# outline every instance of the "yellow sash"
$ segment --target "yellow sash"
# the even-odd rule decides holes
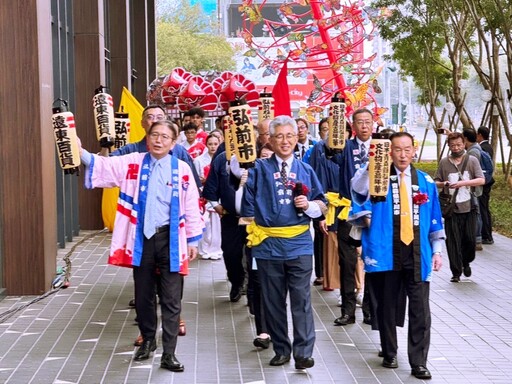
[[[328,202],[328,209],[326,217],[326,222],[327,226],[334,224],[335,220],[335,215],[336,207],[344,207],[338,216],[339,220],[346,220],[348,217],[351,205],[351,200],[344,198],[340,198],[339,194],[334,192],[329,192],[325,194],[325,196]]]
[[[254,221],[247,225],[247,234],[248,232],[247,241],[248,239],[247,246],[250,247],[256,246],[262,243],[265,239],[269,237],[290,238],[297,236],[309,230],[309,225],[301,225],[282,227],[265,227],[257,225]]]

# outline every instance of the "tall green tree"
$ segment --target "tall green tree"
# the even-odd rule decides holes
[[[215,25],[202,10],[199,4],[192,6],[188,0],[181,0],[177,2],[162,1],[157,4],[157,24],[156,28],[157,38],[157,71],[159,76],[169,74],[175,67],[182,67],[191,72],[197,74],[202,71],[220,71],[233,70],[237,64],[233,59],[234,53],[233,49],[223,36],[212,34],[217,29]]]
[[[445,27],[442,21],[432,10],[432,0],[423,1],[415,0],[377,0],[372,3],[373,7],[386,8],[390,16],[379,20],[378,25],[381,37],[389,42],[393,50],[389,58],[399,64],[401,77],[411,76],[416,86],[422,92],[418,102],[425,106],[430,121],[435,128],[440,128],[447,114],[438,115],[435,107],[441,104],[440,98],[447,95],[451,86],[451,64],[443,55],[446,43],[443,32]],[[442,149],[438,141],[438,155]]]

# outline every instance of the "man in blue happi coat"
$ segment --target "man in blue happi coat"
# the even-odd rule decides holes
[[[427,367],[427,359],[430,342],[431,317],[429,303],[430,282],[432,278],[432,270],[437,271],[442,267],[441,250],[445,237],[436,184],[428,174],[414,168],[411,164],[415,151],[412,135],[405,132],[398,132],[391,135],[391,154],[393,162],[391,168],[390,185],[385,201],[369,201],[369,174],[366,167],[357,172],[352,181],[352,212],[349,220],[355,225],[362,225],[362,257],[364,261],[366,273],[371,274],[370,294],[376,303],[376,311],[383,356],[382,365],[387,368],[398,368],[396,328],[405,314],[405,305],[402,304],[400,292],[405,292],[409,300],[408,355],[412,375],[420,379],[431,379],[431,374]]]
[[[294,159],[293,151],[297,141],[297,126],[295,121],[287,116],[279,116],[270,123],[270,139],[274,154],[270,158],[257,160],[255,167],[250,170],[242,201],[241,214],[243,218],[253,218],[253,222],[247,226],[248,246],[252,247],[252,257],[256,259],[265,309],[271,316],[267,316],[267,325],[273,344],[275,355],[269,363],[273,366],[279,366],[289,362],[293,352],[296,369],[311,368],[314,364],[313,353],[315,338],[313,314],[311,304],[310,282],[313,264],[313,243],[309,228],[311,219],[321,217],[326,211],[326,206],[322,191],[322,187],[312,168],[298,159]],[[286,299],[289,292],[290,305],[293,322],[293,346],[288,336],[287,308]]]

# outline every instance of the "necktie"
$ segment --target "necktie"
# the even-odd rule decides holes
[[[305,154],[305,145],[302,145],[301,158],[302,159],[304,158]]]
[[[411,217],[411,212],[408,193],[407,192],[407,186],[405,180],[405,174],[402,172],[400,175],[400,186],[399,190],[400,200],[400,238],[402,242],[406,245],[410,244],[414,238],[412,222]]]
[[[287,183],[287,169],[286,171],[287,164],[284,160],[282,163],[281,171],[280,171],[283,184],[286,185]]]
[[[155,172],[156,165],[153,165],[153,169],[151,171],[149,175],[148,188],[146,202],[144,220],[144,226],[143,231],[146,238],[149,239],[155,234],[155,227],[156,229],[155,220],[155,214],[154,216],[155,209],[157,185],[157,176]]]
[[[361,143],[360,148],[360,156],[361,162],[366,162],[367,158],[366,160],[367,155],[366,148],[364,143]]]

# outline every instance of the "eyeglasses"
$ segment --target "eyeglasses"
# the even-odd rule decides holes
[[[307,126],[303,125],[299,125],[296,127],[300,130],[307,130]]]
[[[413,152],[413,148],[412,147],[402,148],[404,149],[400,148],[392,147],[392,151],[398,154],[402,154],[403,153],[407,155],[411,154]]]
[[[357,120],[355,121],[356,125],[363,126],[372,126],[373,122],[374,121],[368,120]]]
[[[290,141],[294,139],[297,136],[294,134],[289,133],[285,135],[283,134],[279,134],[271,136],[276,139],[278,141],[283,141],[286,137],[286,140]]]
[[[165,120],[165,115],[160,114],[158,115],[148,114],[143,118],[154,121],[158,121]]]
[[[156,140],[159,138],[163,141],[167,141],[170,140],[174,141],[175,139],[172,137],[166,134],[162,134],[157,132],[153,132],[149,134],[149,135],[151,139]]]

